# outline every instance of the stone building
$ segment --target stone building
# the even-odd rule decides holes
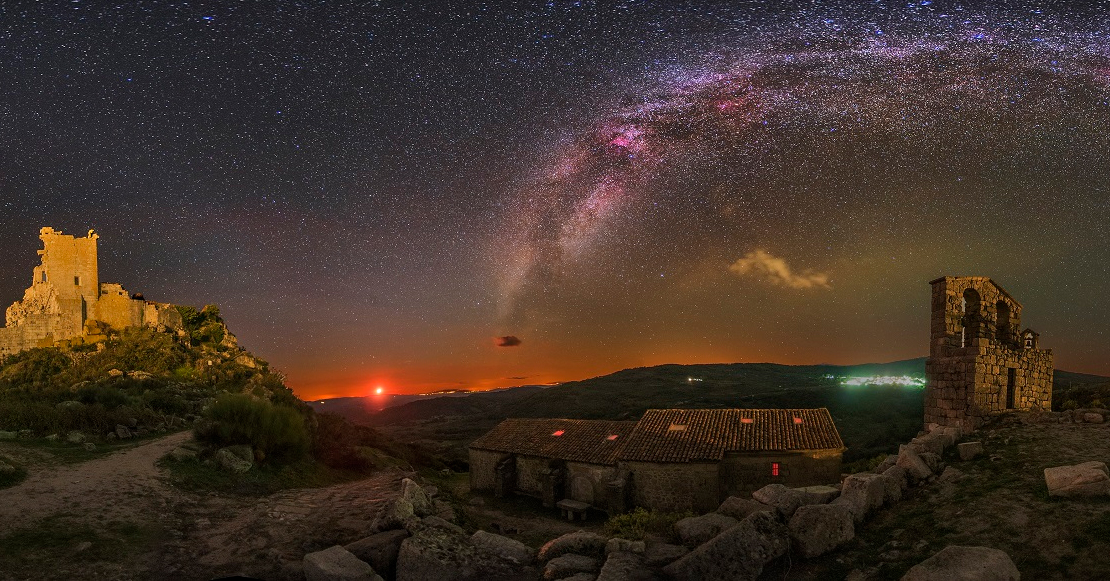
[[[932,281],[932,306],[930,354],[926,364],[925,425],[927,429],[935,425],[956,427],[966,432],[975,429],[988,416],[1011,410],[1050,409],[1053,380],[1053,359],[1051,350],[1039,349],[1039,335],[1029,328],[1021,330],[1022,305],[988,277],[950,277],[946,276]]]
[[[175,329],[183,329],[181,315],[173,305],[146,301],[138,296],[132,298],[120,284],[99,282],[97,256],[97,234],[90,230],[86,237],[78,238],[47,227],[39,231],[44,248],[38,251],[42,263],[34,268],[31,286],[25,292],[23,298],[6,309],[6,327],[0,329],[0,355],[12,354],[29,348],[103,341],[109,329],[145,326]]]
[[[648,410],[638,422],[552,419],[507,419],[469,447],[471,489],[492,491],[499,495],[517,493],[540,497],[548,507],[567,497],[615,514],[636,506],[665,511],[711,511],[727,496],[746,495],[772,482],[794,487],[838,482],[842,455],[845,448],[829,412],[823,409],[682,409]]]

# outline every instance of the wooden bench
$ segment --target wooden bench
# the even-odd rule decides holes
[[[582,502],[569,499],[564,499],[555,504],[561,510],[561,515],[566,517],[570,521],[574,521],[576,516],[580,516],[580,520],[585,521],[587,516],[588,511],[591,507],[590,505]]]

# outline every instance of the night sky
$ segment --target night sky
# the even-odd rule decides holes
[[[1037,329],[1061,369],[1110,374],[1110,259],[1110,5],[1048,3],[848,2],[553,2],[537,3],[143,2],[118,5],[74,0],[66,3],[3,2],[0,13],[0,304],[11,304],[29,284],[42,226],[100,234],[100,277],[158,301],[218,306],[243,345],[287,374],[290,386],[304,398],[461,388],[476,389],[577,379],[640,365],[713,362],[860,363],[924,356],[928,346],[929,280],[944,275],[990,275],[1025,305],[1023,325]]]

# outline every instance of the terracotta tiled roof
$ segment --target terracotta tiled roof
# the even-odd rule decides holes
[[[472,443],[469,448],[506,452],[565,460],[615,466],[617,455],[625,445],[628,436],[636,425],[636,421],[618,421],[559,419],[530,419],[515,418],[504,420],[490,431]]]
[[[844,445],[827,408],[814,409],[682,409],[648,410],[637,424],[620,455],[620,460],[656,462],[683,462],[703,460],[710,461],[720,460],[726,452],[843,449]]]

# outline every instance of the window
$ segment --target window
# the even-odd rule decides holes
[[[802,418],[798,417],[793,417],[793,423],[796,424],[802,424],[803,422]]]
[[[74,282],[75,286],[80,286],[81,283],[79,275],[74,277]]]
[[[771,475],[775,477],[780,476],[780,463],[774,461],[771,465]]]
[[[46,281],[47,283],[47,274],[44,270],[41,274],[41,282],[45,283]]]
[[[566,432],[563,430],[558,430],[554,432],[553,431],[552,436],[558,437],[561,436]]]
[[[614,441],[618,439],[618,435],[613,434],[615,435],[610,435],[606,438],[608,442],[609,441]]]
[[[680,431],[685,431],[687,427],[685,424],[671,424],[667,431],[675,432]]]
[[[754,423],[752,422],[755,421],[751,418],[741,418],[741,423],[748,424]]]

